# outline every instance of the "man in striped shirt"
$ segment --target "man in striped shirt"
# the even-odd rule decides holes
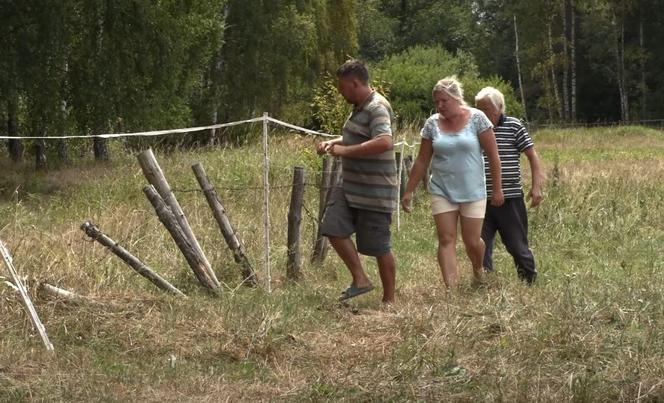
[[[395,261],[391,251],[390,236],[391,213],[396,209],[397,197],[396,165],[392,139],[393,112],[388,101],[369,86],[369,74],[365,64],[356,60],[349,60],[337,70],[338,90],[346,101],[355,107],[344,125],[341,138],[320,143],[317,148],[318,152],[340,157],[342,162],[342,186],[333,190],[321,224],[322,234],[326,236],[351,273],[353,282],[340,296],[341,301],[373,290],[373,286],[362,267],[359,253],[376,257],[383,288],[383,303],[394,302],[395,278]],[[356,236],[357,248],[351,239],[353,232]]]
[[[500,234],[502,242],[514,260],[519,278],[530,284],[534,282],[537,276],[534,257],[528,243],[528,220],[521,181],[520,154],[523,153],[527,156],[531,170],[532,184],[528,197],[531,201],[531,208],[539,205],[543,198],[541,189],[542,175],[538,156],[531,138],[520,120],[506,115],[504,97],[500,91],[492,87],[484,87],[475,98],[477,108],[483,111],[493,123],[501,163],[502,179],[502,189],[505,200],[504,205],[497,207],[487,205],[481,236],[485,243],[484,267],[486,271],[493,271],[492,253],[496,231]],[[485,156],[487,197],[491,197],[492,185],[488,163]]]

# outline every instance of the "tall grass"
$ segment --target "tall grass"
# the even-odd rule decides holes
[[[203,292],[140,191],[145,181],[133,155],[119,156],[109,165],[79,164],[75,167],[35,176],[27,167],[15,169],[4,163],[0,188],[0,238],[8,243],[19,271],[28,278],[48,282],[94,298],[103,304],[72,304],[35,294],[36,305],[57,350],[52,356],[44,352],[14,292],[0,283],[0,401],[138,401],[301,400],[402,401],[659,401],[664,399],[664,278],[664,134],[632,126],[627,128],[539,131],[534,137],[548,177],[543,205],[530,211],[530,236],[540,275],[533,288],[519,282],[510,257],[499,244],[495,256],[498,271],[484,288],[471,287],[470,263],[462,257],[463,280],[459,292],[445,292],[435,257],[435,237],[425,192],[419,191],[413,214],[402,216],[401,230],[392,234],[398,265],[396,305],[382,308],[377,291],[342,305],[335,300],[350,278],[333,252],[322,267],[309,266],[317,204],[316,181],[321,162],[313,151],[314,138],[275,134],[270,143],[273,291],[240,287],[240,273],[222,239],[190,170],[191,162],[202,162],[237,228],[264,286],[266,279],[263,262],[261,149],[258,145],[156,154],[226,292],[216,299]],[[298,285],[285,282],[287,203],[293,165],[307,168],[306,205],[302,228],[304,280]],[[91,218],[99,227],[190,296],[185,302],[162,293],[84,236],[77,226]],[[364,260],[374,282],[379,283],[374,261]],[[411,130],[406,137],[412,140],[418,136]]]

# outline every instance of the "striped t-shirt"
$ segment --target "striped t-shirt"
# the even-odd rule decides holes
[[[522,122],[517,118],[501,115],[497,125],[494,129],[501,163],[502,187],[503,193],[505,198],[523,197],[523,192],[521,180],[520,159],[520,154],[534,145],[532,140]],[[492,187],[492,180],[490,174],[488,159],[484,156],[487,192],[487,197],[491,197]]]
[[[390,149],[380,154],[360,157],[342,157],[342,177],[344,193],[349,206],[355,208],[374,211],[391,213],[396,209],[397,197],[397,174],[394,150]],[[388,101],[374,90],[364,103],[356,107],[345,123],[342,131],[343,139],[343,145],[354,145],[362,143],[383,135],[392,136],[392,124],[394,120],[392,109]]]

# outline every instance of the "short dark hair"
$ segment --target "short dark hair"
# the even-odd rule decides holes
[[[369,81],[369,74],[368,70],[366,66],[362,61],[354,59],[350,59],[343,64],[338,68],[336,73],[338,78],[348,77],[351,76],[356,78],[362,82],[363,84],[368,85]]]

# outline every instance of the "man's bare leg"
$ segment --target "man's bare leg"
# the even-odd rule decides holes
[[[352,240],[348,238],[328,237],[330,242],[337,253],[349,270],[353,279],[352,284],[359,288],[370,286],[371,282],[365,273],[362,267],[359,255]]]
[[[380,276],[383,287],[383,297],[382,302],[388,304],[393,303],[395,298],[395,283],[396,265],[394,257],[391,251],[384,255],[376,257]]]

